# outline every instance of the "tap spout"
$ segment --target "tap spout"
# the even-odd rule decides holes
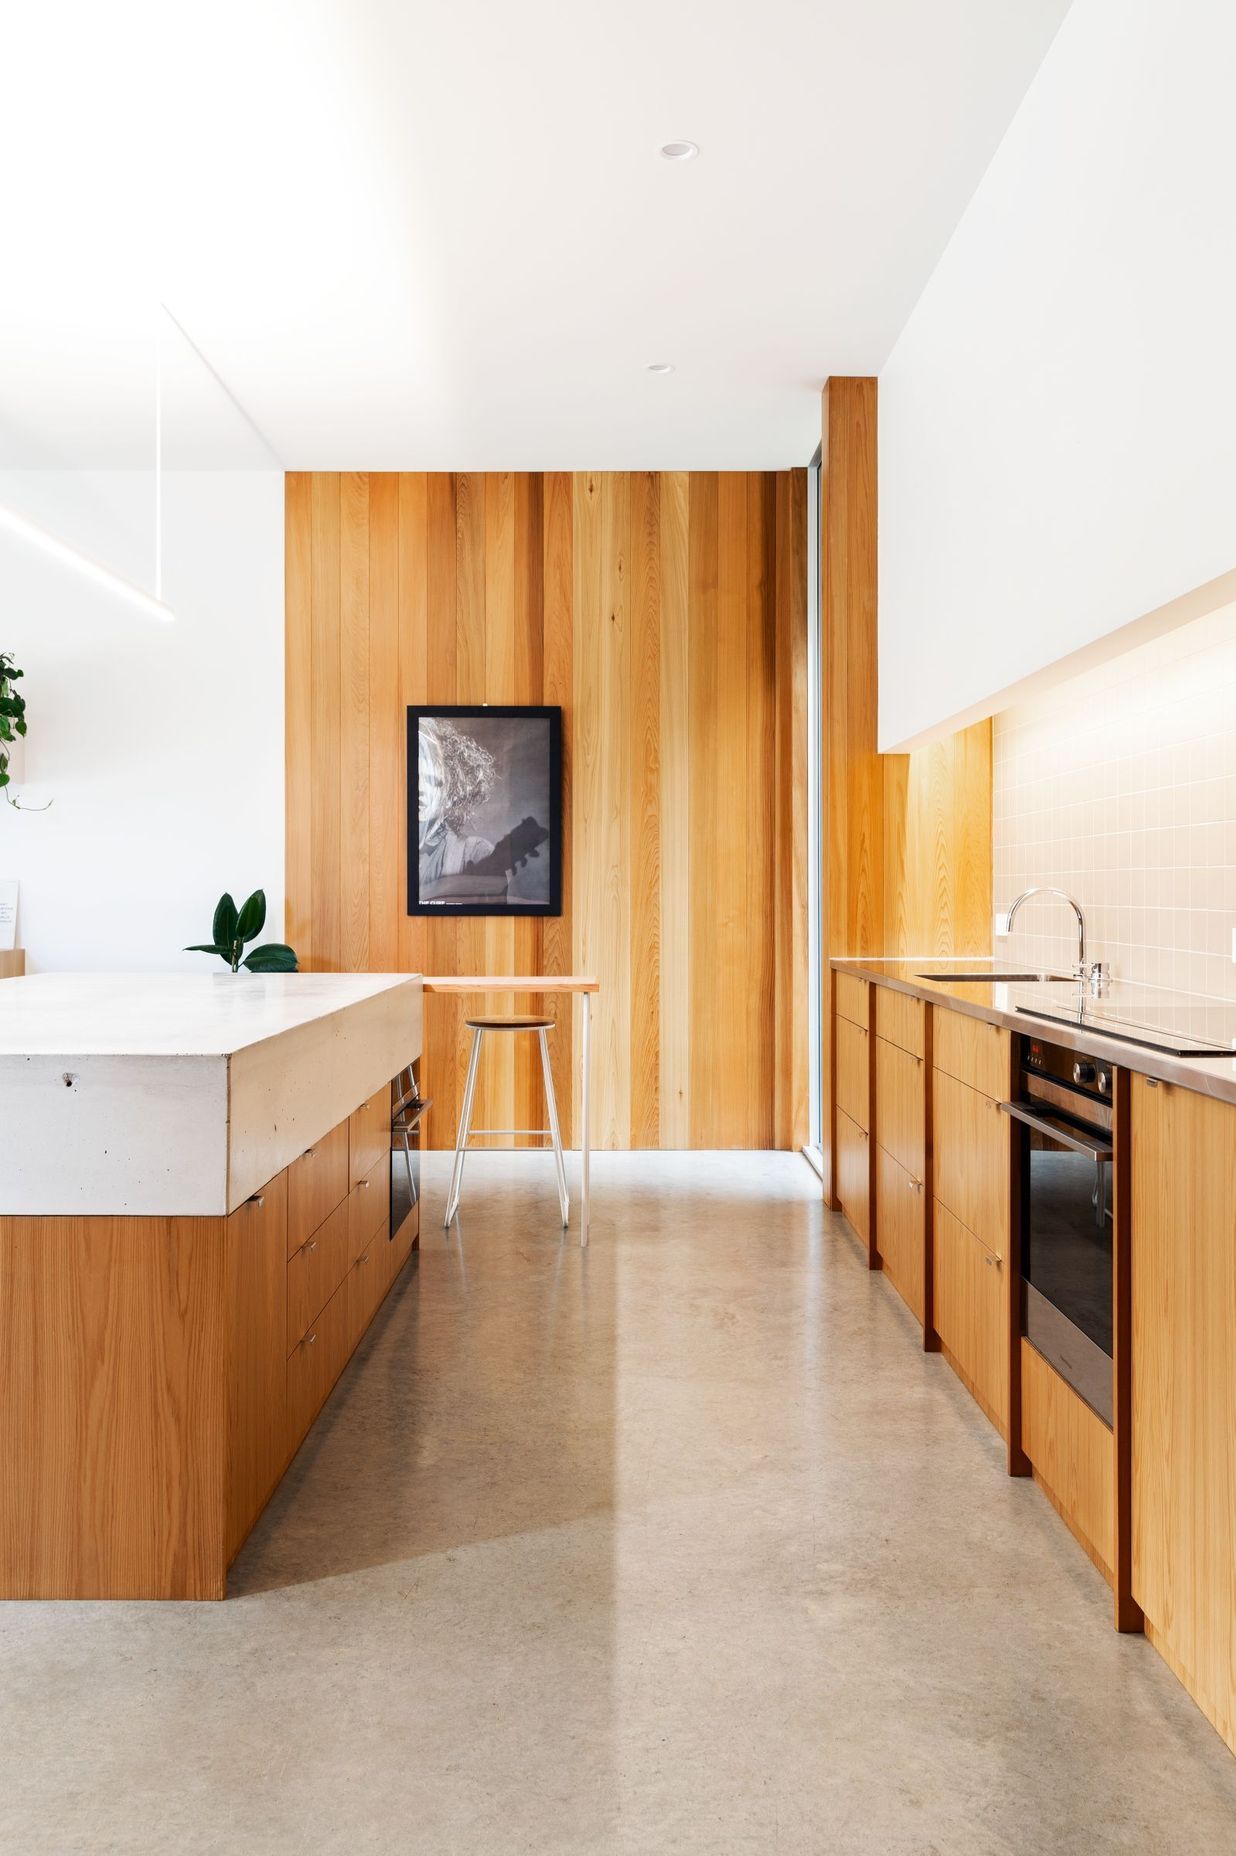
[[[1071,894],[1053,886],[1032,886],[1021,893],[1010,906],[1005,919],[1005,934],[1011,931],[1013,920],[1023,903],[1035,896],[1052,896],[1067,903],[1075,913],[1078,925],[1078,956],[1076,972],[1079,979],[1085,980],[1089,977],[1086,954],[1086,924],[1082,906]]]

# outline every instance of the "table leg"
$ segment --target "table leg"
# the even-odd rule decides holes
[[[580,1239],[581,1247],[586,1247],[589,1239],[590,1197],[590,1138],[589,1115],[590,1075],[590,995],[585,991],[581,995],[583,1016],[582,1021],[581,1056],[582,1071],[581,1088],[581,1216]]]

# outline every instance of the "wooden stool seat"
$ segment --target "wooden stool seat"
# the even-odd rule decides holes
[[[470,1017],[464,1021],[467,1028],[477,1030],[540,1031],[554,1028],[555,1019],[545,1016],[511,1013],[507,1014]]]
[[[465,1157],[472,1137],[491,1136],[550,1138],[554,1155],[563,1228],[569,1223],[569,1202],[562,1145],[547,1036],[556,1023],[550,1016],[513,1013],[500,1013],[467,1017],[464,1024],[473,1034],[457,1136],[454,1166],[443,1225],[449,1227],[458,1210]],[[541,1129],[523,1128],[472,1128],[472,1111],[481,1049],[486,1033],[533,1033],[538,1039],[549,1127]]]

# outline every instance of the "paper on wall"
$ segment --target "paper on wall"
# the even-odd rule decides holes
[[[0,951],[12,951],[16,945],[17,914],[19,885],[17,879],[0,879]]]

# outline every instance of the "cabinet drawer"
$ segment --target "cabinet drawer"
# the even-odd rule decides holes
[[[876,1225],[878,1246],[885,1273],[921,1324],[924,1318],[926,1191],[921,1175],[915,1178],[879,1145],[876,1151]]]
[[[836,1097],[837,1107],[862,1129],[867,1130],[870,1122],[869,1095],[869,1034],[846,1019],[838,1018],[835,1022]]]
[[[350,1355],[347,1284],[342,1284],[288,1358],[287,1366],[287,1394],[290,1455],[298,1447],[339,1376]]]
[[[925,1054],[926,1005],[923,1001],[884,986],[876,986],[874,990],[875,998],[875,1029],[878,1036],[921,1059]]]
[[[389,1083],[384,1085],[352,1114],[349,1120],[349,1188],[353,1187],[370,1175],[384,1154],[389,1154],[391,1143],[391,1092]]]
[[[898,1046],[878,1037],[874,1044],[876,1072],[876,1111],[875,1132],[878,1142],[909,1172],[921,1181],[924,1177],[926,1145],[926,1068],[922,1060]]]
[[[344,1121],[287,1167],[288,1191],[288,1253],[291,1257],[345,1198],[348,1190],[349,1127]]]
[[[870,1026],[870,983],[839,972],[834,975],[835,985],[835,1007],[837,1016],[866,1029]]]
[[[1112,1432],[1025,1338],[1021,1338],[1019,1351],[1021,1375],[1021,1442],[1039,1480],[1046,1487],[1066,1521],[1106,1570],[1110,1584],[1114,1552],[1114,1453]]]
[[[1004,1264],[937,1200],[934,1215],[933,1244],[933,1320],[937,1332],[968,1388],[994,1423],[1007,1434],[1009,1316]]]
[[[397,1275],[411,1253],[417,1241],[419,1233],[419,1207],[414,1207],[412,1212],[404,1221],[392,1242],[393,1258],[393,1275]]]
[[[367,1328],[389,1285],[390,1277],[390,1246],[384,1230],[375,1233],[354,1263],[347,1278],[348,1330],[349,1353],[355,1348]]]
[[[289,1351],[296,1346],[344,1279],[349,1268],[348,1233],[348,1206],[346,1202],[336,1209],[287,1262],[287,1335]]]
[[[935,1197],[996,1255],[1003,1257],[1008,1249],[1011,1169],[1011,1124],[994,1099],[937,1070],[933,1074],[933,1189]]]
[[[836,1115],[837,1131],[837,1190],[843,1211],[858,1236],[867,1242],[870,1226],[870,1156],[868,1135],[839,1108]]]
[[[1008,1031],[984,1021],[942,1008],[935,1008],[933,1026],[933,1066],[995,1100],[1008,1099],[1011,1079],[1011,1037]]]
[[[366,1176],[353,1186],[347,1201],[349,1226],[348,1247],[348,1262],[353,1263],[375,1232],[389,1216],[390,1186],[390,1151],[383,1155]]]

